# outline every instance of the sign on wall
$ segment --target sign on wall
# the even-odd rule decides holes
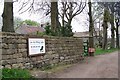
[[[29,51],[29,55],[36,55],[45,53],[45,39],[37,38],[28,38],[28,43]]]

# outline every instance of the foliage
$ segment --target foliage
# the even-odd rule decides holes
[[[105,8],[104,19],[105,21],[109,22],[110,20],[110,16],[111,18],[109,11],[106,9]]]
[[[37,31],[37,35],[41,36],[45,35],[45,32],[41,32]]]
[[[48,35],[53,36],[57,36],[68,37],[73,36],[73,33],[71,28],[73,27],[71,26],[65,25],[67,26],[58,28],[57,32],[55,33],[53,32],[50,25],[47,25],[45,28],[45,34]]]
[[[49,24],[47,24],[47,26],[45,28],[45,33],[48,35],[52,34],[51,33],[51,28]]]
[[[73,33],[71,28],[73,27],[71,26],[67,25],[64,27],[65,26],[61,27],[61,33],[63,37],[68,37],[73,36]]]
[[[13,69],[3,68],[2,71],[2,77],[3,79],[10,78],[31,78],[31,76],[28,70],[20,69]]]
[[[35,21],[30,20],[26,20],[22,22],[22,24],[25,23],[28,25],[33,26],[39,26],[39,23]]]

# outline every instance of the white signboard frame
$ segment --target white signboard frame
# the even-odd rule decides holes
[[[37,38],[28,38],[28,48],[29,52],[28,50],[29,56],[36,55],[44,54],[45,52],[45,39]]]

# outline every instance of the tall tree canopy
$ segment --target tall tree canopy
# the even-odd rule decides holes
[[[26,23],[27,25],[34,26],[39,26],[39,23],[35,21],[29,20],[25,20],[24,22],[23,20],[21,24]]]

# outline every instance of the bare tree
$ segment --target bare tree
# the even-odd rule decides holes
[[[61,9],[59,11],[59,15],[62,21],[61,20],[62,24],[61,23],[62,26],[61,27],[63,31],[62,32],[63,35],[66,35],[73,36],[72,28],[71,24],[73,20],[77,15],[81,14],[86,6],[86,3],[79,0],[75,2],[68,2],[70,1],[66,2],[68,1],[62,2],[61,3]]]
[[[91,9],[92,15],[92,19],[94,27],[93,28],[93,35],[95,39],[99,41],[99,46],[103,47],[102,46],[102,33],[101,35],[102,31],[102,28],[101,30],[102,25],[101,25],[103,17],[103,13],[104,11],[102,6],[101,5],[97,5],[99,4],[95,2],[90,3],[92,4],[92,11]],[[89,23],[88,25],[89,21],[89,16],[86,16],[86,23],[84,24],[88,24],[87,25],[89,29]],[[84,14],[86,14],[87,15],[89,12],[90,11],[86,8],[84,12]],[[98,26],[98,24],[99,24],[99,25]],[[98,33],[98,31],[99,31],[99,32]]]
[[[92,9],[92,14],[94,26],[94,29],[93,34],[94,32],[94,37],[97,41],[98,39],[99,45],[99,47],[103,48],[102,47],[102,34],[103,36],[102,32],[102,28],[101,30],[102,25],[101,24],[103,19],[103,15],[104,11],[102,6],[100,5],[97,4],[99,3],[93,2],[92,5],[93,11]],[[99,25],[98,26],[98,24],[99,24]],[[99,32],[98,33],[98,31],[99,31]]]
[[[83,0],[79,0],[76,2],[61,2],[62,4],[61,12],[59,12],[62,20],[62,26],[65,26],[65,23],[70,26],[71,26],[71,23],[74,17],[78,15],[82,12],[83,12],[84,8],[86,7],[86,3],[84,2],[81,1]]]

